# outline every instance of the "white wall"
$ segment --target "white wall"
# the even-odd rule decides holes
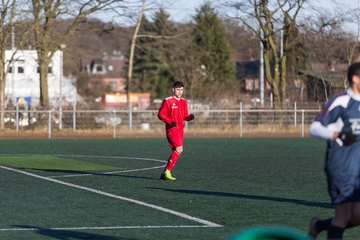
[[[17,50],[13,57],[13,63],[9,64],[13,53],[12,49],[5,52],[5,58],[8,65],[7,68],[12,66],[12,72],[6,74],[5,92],[5,96],[13,102],[19,97],[31,97],[32,101],[32,106],[36,106],[39,105],[40,93],[40,86],[39,79],[40,75],[38,72],[37,54],[36,50]],[[48,74],[48,87],[50,104],[55,106],[60,104],[60,94],[63,100],[62,105],[76,101],[77,91],[69,79],[62,76],[63,56],[63,52],[59,50],[54,53],[52,61],[49,66],[52,68],[52,72]],[[23,67],[24,71],[23,73],[18,73],[19,67]]]

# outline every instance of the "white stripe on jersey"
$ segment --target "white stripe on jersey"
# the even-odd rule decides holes
[[[330,106],[329,105],[328,111],[332,111],[335,107],[339,106],[343,106],[341,107],[346,108],[351,98],[349,95],[342,95],[344,96],[340,96],[336,98]]]

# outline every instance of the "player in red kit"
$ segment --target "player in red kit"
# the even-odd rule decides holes
[[[188,109],[187,102],[182,96],[184,89],[184,84],[180,81],[176,81],[173,85],[172,92],[172,96],[164,99],[158,113],[158,118],[166,124],[166,133],[167,139],[172,150],[172,152],[168,160],[168,162],[163,173],[162,173],[160,178],[164,180],[177,180],[170,174],[175,165],[177,160],[181,154],[183,150],[184,125],[184,121],[190,121],[194,119],[194,114],[188,114]]]

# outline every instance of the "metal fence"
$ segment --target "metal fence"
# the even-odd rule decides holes
[[[131,136],[148,136],[163,135],[164,131],[164,125],[157,117],[157,110],[113,110],[109,111],[101,110],[52,110],[47,111],[31,110],[26,111],[20,110],[4,111],[5,130],[0,131],[0,136],[7,137],[45,137],[49,138],[62,137],[96,137],[117,138]],[[192,110],[196,117],[194,121],[190,122],[186,122],[186,133],[192,136],[244,137],[251,136],[291,136],[306,137],[308,127],[318,113],[319,109],[314,110],[304,109],[273,110],[255,109],[244,109],[240,107],[239,109],[224,109],[215,110],[211,109],[203,110]]]

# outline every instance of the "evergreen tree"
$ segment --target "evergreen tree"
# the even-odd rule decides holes
[[[167,96],[170,83],[175,79],[172,72],[172,50],[174,47],[173,39],[171,37],[175,32],[175,28],[169,20],[169,16],[162,8],[155,15],[153,21],[149,22],[145,17],[140,31],[134,58],[134,76],[133,74],[134,82],[132,91],[150,92],[153,98],[163,98]]]
[[[157,36],[161,36],[161,38],[156,38],[153,45],[152,50],[153,61],[156,63],[156,70],[154,74],[153,86],[153,90],[156,94],[156,97],[163,98],[167,96],[169,87],[174,79],[173,66],[174,62],[173,49],[176,47],[174,43],[174,37],[176,30],[173,24],[169,19],[169,15],[161,8],[155,15],[153,22],[153,30]]]
[[[154,16],[153,21],[148,21],[145,17],[141,27],[134,58],[134,66],[132,91],[150,92],[153,98],[163,98],[167,96],[169,87],[175,79],[181,80],[185,82],[187,90],[186,97],[192,99],[206,99],[209,95],[213,98],[226,98],[226,91],[237,90],[239,85],[235,79],[235,72],[234,65],[231,60],[231,49],[226,34],[224,26],[209,4],[205,4],[200,9],[195,17],[195,23],[190,25],[191,29],[181,25],[182,33],[181,37],[174,37],[179,31],[169,19],[169,15],[161,8]],[[186,34],[185,31],[190,29],[190,33]]]
[[[239,89],[234,86],[239,84],[235,81],[235,67],[231,59],[231,48],[228,39],[226,38],[226,34],[224,26],[212,7],[211,7],[210,3],[206,3],[200,7],[194,19],[195,23],[193,27],[194,45],[194,58],[196,58],[199,65],[197,66],[199,74],[197,79],[192,83],[197,86],[192,86],[193,89],[196,89],[197,97],[202,98],[206,98],[210,95],[217,97],[222,98],[226,89]]]
[[[148,91],[148,74],[151,70],[151,66],[149,64],[148,50],[147,50],[151,40],[143,37],[138,37],[136,41],[136,46],[134,54],[133,65],[133,77],[130,92],[144,92]],[[144,15],[143,20],[139,34],[150,34],[151,24]],[[128,66],[125,66],[127,70]]]

